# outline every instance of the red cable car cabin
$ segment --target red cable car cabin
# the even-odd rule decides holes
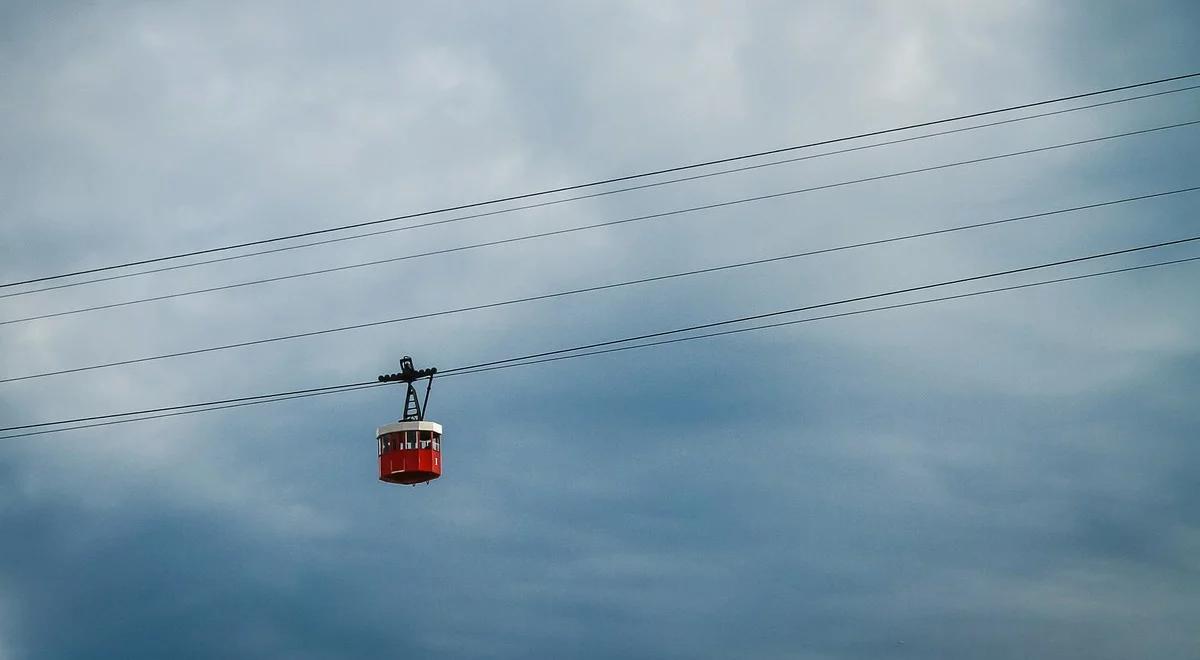
[[[441,476],[441,446],[442,426],[435,422],[425,421],[424,413],[436,368],[416,370],[411,357],[405,356],[400,360],[401,372],[378,376],[378,382],[406,382],[404,417],[398,422],[379,427],[376,431],[381,481],[409,485],[428,482]],[[412,383],[421,379],[428,379],[423,404]]]
[[[441,475],[441,446],[442,426],[434,421],[410,420],[389,424],[378,428],[377,433],[380,467],[380,480],[391,483],[410,485],[427,482],[437,478]]]

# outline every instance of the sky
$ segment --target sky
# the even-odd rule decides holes
[[[414,488],[379,483],[373,429],[402,415],[402,391],[388,388],[0,441],[0,660],[32,658],[800,658],[1200,658],[1200,407],[1200,265],[1195,263],[436,381],[427,414],[445,426],[442,479]],[[1200,71],[1200,10],[1191,2],[756,2],[557,3],[5,2],[0,12],[0,280],[6,282],[416,212],[788,146]],[[1200,126],[1185,127],[445,255],[0,326],[0,379],[499,301],[951,227],[1200,185]],[[442,369],[1190,237],[1199,193],[1184,194],[691,277],[187,357],[0,384],[0,427],[359,381],[397,370],[401,355]],[[1152,98],[657,187],[121,280],[0,298],[2,321],[647,215],[1199,120],[1200,89]],[[950,288],[943,295],[1200,255],[1193,243]],[[1186,81],[1099,100],[1185,87]]]

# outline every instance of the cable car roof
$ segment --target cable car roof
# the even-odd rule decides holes
[[[410,420],[397,422],[378,427],[376,435],[377,437],[384,434],[407,431],[431,431],[442,434],[442,425],[436,422],[421,420]]]

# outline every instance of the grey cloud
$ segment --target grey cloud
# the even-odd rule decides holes
[[[1197,557],[1195,272],[1180,268],[437,382],[431,413],[446,425],[446,476],[428,487],[390,489],[374,481],[373,427],[399,414],[396,392],[373,391],[10,442],[0,454],[0,657],[750,657],[1195,657]],[[1189,3],[1146,6],[933,2],[907,7],[845,3],[482,5],[7,4],[1,28],[0,269],[5,279],[353,221],[904,123],[1185,71],[1196,56]],[[1183,131],[497,249],[0,330],[0,372],[10,375],[470,304],[1191,185],[1198,137]],[[1194,198],[1182,198],[710,277],[110,371],[2,386],[0,421],[15,423],[358,380],[389,370],[402,353],[445,367],[1165,239],[1193,232]],[[1195,92],[637,193],[106,285],[0,301],[1,318],[377,258],[757,194],[1193,119]]]

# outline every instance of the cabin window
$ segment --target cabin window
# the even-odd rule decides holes
[[[383,445],[384,441],[382,436],[377,438],[378,452],[379,456],[383,456]]]
[[[422,430],[418,432],[419,441],[418,446],[421,449],[428,449],[432,447],[433,441],[433,432],[431,431]]]
[[[440,439],[441,437],[439,433],[432,433],[432,448],[435,450],[440,452]]]
[[[404,433],[405,449],[416,449],[416,435],[417,435],[415,431],[405,431]]]

